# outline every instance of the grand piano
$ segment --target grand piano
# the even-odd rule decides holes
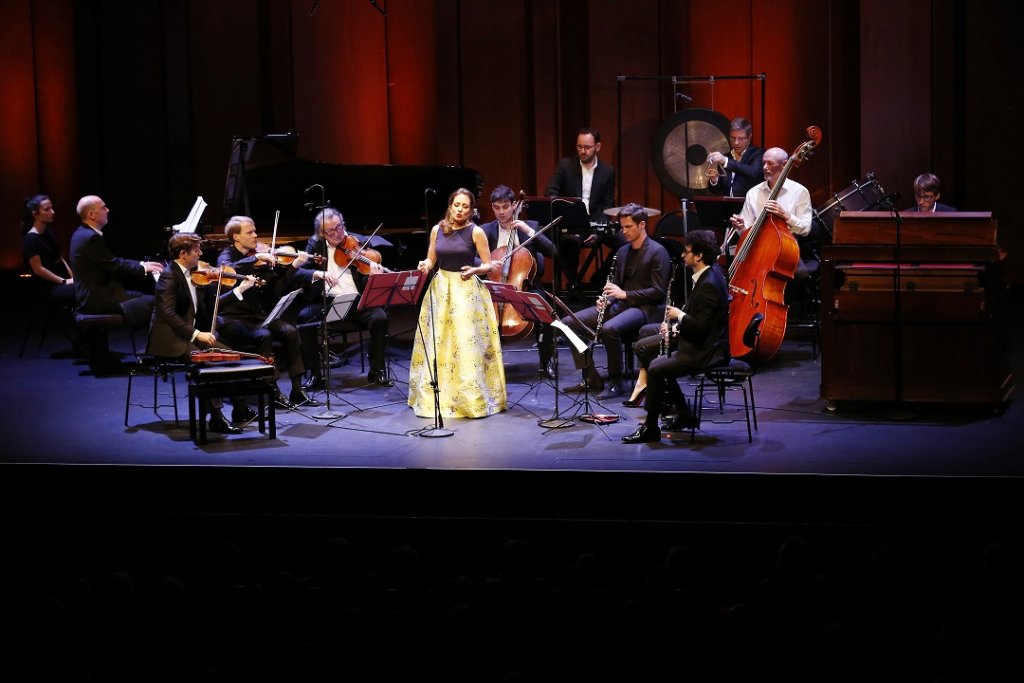
[[[999,410],[1013,391],[1000,252],[996,240],[997,223],[990,212],[903,213],[899,230],[891,212],[843,212],[834,223],[834,243],[824,248],[822,264],[822,362],[821,397],[831,402],[852,400],[925,402],[959,404],[988,404]]]
[[[223,207],[225,217],[237,214],[249,215],[253,218],[262,237],[269,237],[276,211],[281,211],[278,226],[279,242],[304,241],[312,232],[312,217],[321,202],[321,186],[330,205],[343,213],[348,230],[367,236],[383,222],[379,235],[402,246],[408,241],[423,244],[423,254],[416,255],[416,261],[425,254],[427,230],[443,216],[449,193],[461,187],[469,188],[478,198],[483,188],[483,178],[475,169],[437,165],[333,164],[301,158],[296,155],[297,134],[290,133],[234,140],[230,159]]]

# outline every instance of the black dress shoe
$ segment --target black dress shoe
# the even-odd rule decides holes
[[[622,406],[632,408],[641,407],[643,403],[646,393],[646,387],[644,387],[637,395],[635,399],[628,399],[622,402]]]
[[[680,415],[671,420],[666,422],[661,425],[662,430],[668,432],[676,432],[699,428],[699,421],[695,415]]]
[[[275,395],[274,400],[275,404],[279,407],[286,410],[295,410],[299,407],[293,403],[286,398],[282,393],[279,392]]]
[[[553,361],[549,361],[541,364],[538,370],[538,376],[553,380],[556,379],[555,370],[554,371]]]
[[[376,370],[372,370],[368,373],[367,380],[370,384],[375,384],[384,387],[390,387],[394,386],[394,382],[388,378],[384,371]]]
[[[319,401],[310,397],[301,389],[292,390],[290,394],[290,402],[297,407],[316,407],[320,405]]]
[[[652,442],[659,442],[661,439],[661,433],[658,429],[650,427],[645,423],[641,423],[633,434],[622,437],[622,442],[629,444]]]
[[[600,399],[609,399],[619,397],[625,393],[619,381],[612,380],[608,384],[603,392],[597,397]]]
[[[240,406],[232,408],[231,419],[232,423],[241,424],[247,424],[249,423],[258,417],[258,413],[249,406]]]
[[[592,394],[596,394],[602,391],[604,387],[603,381],[593,382],[594,381],[581,380],[579,383],[563,390],[566,393],[583,393],[586,391]]]
[[[230,424],[222,414],[220,415],[211,416],[208,426],[208,431],[215,433],[226,434],[241,434],[243,430]]]
[[[317,391],[325,388],[325,384],[323,378],[320,376],[313,376],[306,380],[302,385],[302,389],[305,391]]]

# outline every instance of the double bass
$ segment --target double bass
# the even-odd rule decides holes
[[[532,254],[525,248],[518,248],[512,253],[511,258],[504,258],[510,249],[510,245],[506,244],[495,249],[491,254],[492,263],[501,262],[500,272],[491,276],[495,281],[513,285],[517,291],[523,291],[524,282],[533,280],[537,272],[537,263]],[[503,340],[514,341],[526,338],[533,332],[534,322],[526,320],[512,306],[503,304],[494,304],[500,335]],[[510,230],[509,243],[517,229],[515,225],[518,221],[523,202],[522,197],[513,204],[513,214]]]
[[[734,258],[728,269],[729,292],[732,298],[729,311],[729,339],[731,356],[767,360],[776,353],[784,337],[787,321],[788,308],[784,301],[785,284],[792,280],[799,261],[799,246],[786,223],[763,208],[753,225],[741,235]],[[815,125],[807,128],[808,139],[796,149],[777,176],[767,201],[776,200],[792,167],[801,163],[822,140],[821,130]],[[754,348],[743,342],[744,332],[757,312],[764,315],[759,341]]]

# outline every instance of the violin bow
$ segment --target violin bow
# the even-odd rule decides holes
[[[279,218],[280,214],[280,210],[276,210],[275,215],[274,224],[272,234],[272,239],[270,249],[270,255],[276,258],[275,254],[276,242],[276,237],[278,229]]]

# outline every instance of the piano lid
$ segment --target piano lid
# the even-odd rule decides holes
[[[278,230],[298,234],[311,233],[314,214],[321,202],[321,188],[306,189],[316,184],[323,185],[326,201],[344,215],[347,227],[354,232],[369,234],[383,221],[382,232],[393,231],[426,230],[442,217],[450,193],[461,187],[471,189],[479,199],[483,186],[483,178],[476,170],[464,167],[431,165],[339,164],[312,161],[295,156],[294,134],[235,140],[233,144],[223,207],[225,220],[232,215],[243,214],[251,216],[261,232],[266,233],[273,227],[275,211],[281,210]]]

